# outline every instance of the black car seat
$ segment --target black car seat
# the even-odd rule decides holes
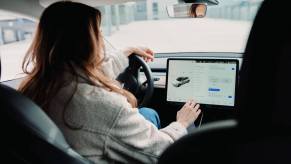
[[[44,112],[34,103],[29,99],[10,87],[0,84],[0,114],[1,132],[0,136],[1,148],[1,163],[5,161],[8,163],[20,163],[53,164],[86,164],[93,163],[78,154],[69,146],[60,130]],[[1,76],[1,59],[0,61],[0,78]]]
[[[215,163],[232,164],[291,164],[291,109],[290,105],[291,99],[291,25],[290,21],[291,13],[290,11],[291,1],[285,0],[279,2],[276,0],[265,0],[261,6],[254,22],[248,41],[240,73],[239,86],[237,98],[237,105],[236,109],[238,113],[237,119],[213,123],[205,125],[180,139],[165,150],[159,160],[159,164],[174,163],[188,163],[211,164]]]

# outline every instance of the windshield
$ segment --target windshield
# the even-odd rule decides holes
[[[240,53],[244,51],[249,33],[255,16],[262,0],[221,0],[218,6],[208,6],[207,11],[207,16],[204,18],[169,18],[167,14],[166,7],[167,5],[179,3],[177,0],[148,0],[146,1],[125,3],[123,4],[99,7],[99,8],[103,13],[103,23],[102,25],[103,31],[107,39],[114,47],[121,48],[129,46],[146,46],[151,48],[157,53],[182,52],[236,52]]]
[[[166,5],[177,4],[179,0],[148,0],[146,1],[141,1],[112,5],[101,6],[97,7],[103,13],[102,24],[102,30],[108,41],[113,47],[120,48],[131,46],[146,46],[152,49],[156,53],[194,52],[244,52],[244,50],[252,23],[262,0],[220,0],[220,4],[216,6],[208,6],[206,18],[183,18],[177,19],[169,18],[166,11]],[[13,79],[23,76],[21,66],[24,56],[32,40],[37,24],[34,20],[22,15],[11,12],[3,11],[0,6],[0,52],[2,68],[2,75],[0,81],[4,81]]]

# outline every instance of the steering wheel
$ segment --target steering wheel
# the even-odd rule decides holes
[[[138,101],[138,107],[142,107],[146,106],[149,102],[153,94],[154,90],[154,85],[152,73],[150,68],[147,64],[142,58],[135,54],[133,54],[129,56],[129,65],[125,70],[125,71],[118,76],[116,80],[124,84],[123,88],[134,94]],[[146,81],[142,83],[140,82],[139,75],[140,69],[141,67],[146,77]]]

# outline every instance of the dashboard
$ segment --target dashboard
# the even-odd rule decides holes
[[[152,71],[154,80],[154,87],[157,88],[165,89],[166,87],[166,81],[167,63],[167,59],[170,58],[196,58],[217,59],[235,59],[239,60],[239,67],[241,66],[242,62],[242,53],[222,52],[186,52],[180,53],[182,52],[178,52],[176,53],[156,53],[154,62],[152,62],[148,63]],[[2,82],[0,83],[7,85],[11,87],[16,88],[18,87],[23,78],[16,78],[16,79],[8,81]],[[141,73],[139,77],[141,82],[143,82],[146,80],[145,75],[144,75],[141,70]]]
[[[154,80],[154,87],[157,88],[165,89],[166,87],[166,79],[167,65],[167,61],[169,58],[173,58],[177,59],[181,58],[198,59],[234,59],[239,61],[239,69],[240,69],[242,62],[242,53],[224,52],[188,52],[182,53],[178,52],[180,53],[159,53],[155,54],[155,58],[154,62],[148,63],[152,71]],[[146,79],[144,75],[141,70],[140,78],[140,82],[144,82]]]

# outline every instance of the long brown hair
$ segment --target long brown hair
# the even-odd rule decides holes
[[[42,15],[33,41],[24,59],[22,67],[24,72],[28,74],[27,78],[23,81],[19,89],[21,92],[29,97],[45,110],[49,109],[49,104],[60,88],[64,85],[62,80],[64,77],[64,73],[69,70],[76,77],[78,76],[76,68],[82,71],[90,80],[91,84],[102,87],[106,89],[120,94],[126,97],[128,101],[133,107],[137,106],[136,98],[129,92],[116,85],[116,81],[110,79],[101,71],[101,67],[104,57],[102,50],[103,50],[103,39],[99,27],[101,23],[101,15],[100,11],[92,7],[79,3],[67,1],[60,2],[57,2],[46,8]]]

